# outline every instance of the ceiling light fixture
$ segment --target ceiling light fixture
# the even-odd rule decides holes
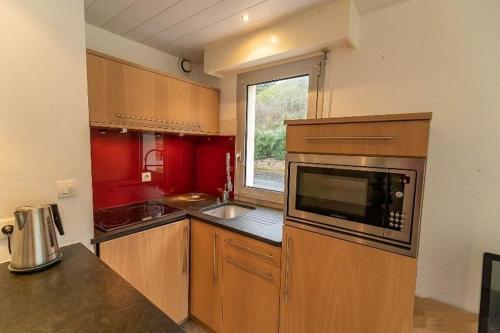
[[[248,14],[244,14],[242,17],[243,22],[249,22],[249,15]]]

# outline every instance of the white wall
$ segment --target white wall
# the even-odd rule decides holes
[[[176,57],[128,39],[91,25],[86,24],[86,42],[87,48],[97,51],[160,71],[199,82],[212,87],[219,88],[219,81],[216,77],[203,73],[203,65],[194,64],[192,72],[187,76],[181,73],[178,68],[178,57]]]
[[[433,112],[425,194],[417,282],[417,293],[422,296],[428,296],[478,313],[482,257],[484,251],[500,253],[500,9],[500,0],[412,0],[407,2],[369,13],[360,17],[360,43],[357,49],[332,49],[327,69],[325,109],[330,111],[330,116],[345,116],[413,112]],[[221,82],[223,101],[221,111],[228,132],[235,132],[236,126],[230,126],[236,117],[236,81],[234,75],[227,75]]]
[[[85,33],[83,1],[54,0],[50,6],[39,0],[0,1],[0,39],[2,43],[0,50],[0,218],[11,218],[16,207],[28,204],[58,202],[66,234],[59,239],[62,244],[81,242],[89,247],[93,231],[91,193],[90,157],[85,54]],[[56,180],[77,179],[78,197],[56,200]],[[9,259],[5,238],[0,243],[0,263]]]
[[[297,57],[321,50],[331,44],[356,46],[358,42],[358,25],[359,13],[351,0],[338,0],[320,7],[301,12],[283,21],[257,31],[227,39],[206,47],[204,53],[204,66],[205,72],[219,76],[228,71],[242,70],[271,62],[275,62],[292,57]]]
[[[328,85],[331,89],[330,112],[331,116],[343,116],[409,112],[433,112],[422,225],[421,242],[418,264],[417,294],[429,296],[478,313],[482,255],[485,250],[500,253],[500,0],[413,0],[362,16],[360,47],[354,50],[333,50],[328,66]]]
[[[237,95],[236,93],[237,77],[236,73],[226,73],[220,81],[220,99],[219,122],[219,130],[222,135],[236,135],[237,122],[236,119],[236,103]]]

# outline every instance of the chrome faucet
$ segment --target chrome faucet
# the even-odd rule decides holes
[[[231,181],[230,170],[230,160],[231,156],[229,152],[227,153],[226,154],[226,181],[224,185],[224,190],[222,193],[222,202],[225,203],[229,200],[229,193],[233,190],[232,179]]]

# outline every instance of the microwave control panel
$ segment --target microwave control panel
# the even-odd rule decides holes
[[[389,191],[386,216],[385,227],[390,230],[407,234],[409,234],[411,229],[411,212],[405,211],[405,190],[410,190],[405,187],[411,186],[411,179],[408,175],[395,173],[390,173],[388,179],[388,193]]]

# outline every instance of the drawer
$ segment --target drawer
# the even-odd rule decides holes
[[[252,257],[271,264],[277,267],[280,267],[281,247],[273,246],[257,240],[228,231],[224,231],[223,238],[223,244],[224,248],[230,248],[238,252],[243,253]]]
[[[280,268],[266,262],[261,261],[255,257],[231,247],[224,246],[223,251],[223,265],[230,265],[259,276],[279,286],[280,282]]]
[[[389,121],[354,123],[339,123],[317,124],[287,125],[287,137],[286,150],[290,153],[327,153],[353,155],[375,155],[392,156],[423,157],[427,155],[428,140],[430,121],[426,120],[414,120],[410,121]]]

